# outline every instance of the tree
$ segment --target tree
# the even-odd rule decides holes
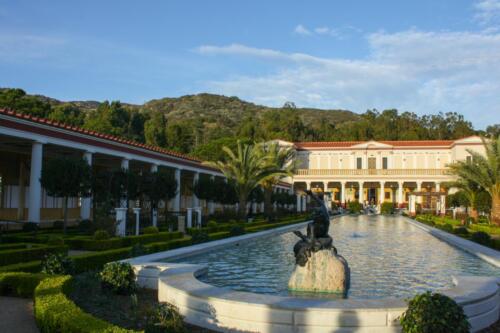
[[[281,179],[287,176],[292,176],[295,168],[294,160],[295,156],[295,150],[290,147],[280,147],[278,143],[273,143],[265,145],[260,145],[261,149],[260,153],[263,158],[269,159],[269,162],[282,171],[282,173],[266,177],[259,183],[262,185],[264,192],[264,211],[268,219],[272,218],[273,211],[272,198],[274,186],[278,184]]]
[[[130,113],[119,101],[114,101],[110,103],[107,100],[99,105],[97,109],[90,114],[85,120],[84,127],[88,129],[104,133],[125,137],[128,132],[129,127]]]
[[[177,193],[177,183],[173,174],[163,170],[160,170],[156,172],[142,172],[142,180],[141,193],[144,194],[151,204],[151,220],[155,226],[154,216],[159,203],[162,199],[166,204],[171,199],[175,197]]]
[[[487,141],[483,137],[483,143],[485,150],[485,156],[472,150],[466,150],[472,157],[472,162],[462,161],[456,162],[450,166],[451,171],[464,181],[477,184],[483,189],[491,195],[491,219],[493,223],[500,225],[500,137]]]
[[[64,200],[64,233],[66,233],[67,218],[68,202],[68,198],[73,197],[89,197],[91,194],[91,168],[85,159],[81,158],[76,158],[62,157],[48,160],[43,166],[40,180],[42,187],[46,190],[48,195],[56,197],[62,197]]]
[[[218,169],[229,179],[233,182],[235,190],[238,196],[239,208],[238,214],[240,219],[244,219],[246,215],[247,200],[252,190],[264,179],[271,176],[279,176],[285,172],[279,168],[270,160],[268,156],[262,154],[260,145],[253,145],[243,144],[240,140],[237,143],[237,149],[236,153],[227,147],[223,148],[227,155],[227,161],[206,162],[206,164]]]
[[[49,119],[57,121],[63,123],[75,126],[82,126],[84,122],[84,115],[78,107],[74,105],[70,104],[65,104],[56,106],[53,110],[48,116]]]
[[[153,145],[161,147],[166,147],[166,121],[162,113],[158,112],[154,112],[151,116],[151,118],[144,123],[144,132],[145,140],[147,144]]]
[[[217,189],[215,185],[215,180],[212,180],[212,178],[206,175],[200,175],[199,179],[195,183],[193,186],[193,192],[196,196],[198,198],[206,202],[214,200],[216,196],[215,193]]]
[[[454,187],[460,189],[455,195],[455,201],[460,202],[460,206],[467,207],[467,212],[474,220],[478,216],[476,208],[477,195],[482,191],[481,187],[476,183],[466,179],[459,179],[459,180],[450,184],[450,187]]]

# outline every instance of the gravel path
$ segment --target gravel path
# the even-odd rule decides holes
[[[38,333],[39,331],[36,324],[33,313],[33,302],[31,299],[14,297],[0,297],[0,332],[27,333]]]

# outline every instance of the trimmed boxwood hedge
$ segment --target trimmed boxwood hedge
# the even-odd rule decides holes
[[[66,239],[65,242],[69,245],[71,249],[79,250],[98,251],[102,251],[132,246],[139,243],[146,244],[156,242],[167,241],[182,238],[183,236],[182,232],[161,232],[154,234],[145,234],[136,236],[116,237],[104,240],[96,240],[87,236],[78,236]]]
[[[41,271],[41,260],[35,260],[37,261],[33,261],[4,266],[0,266],[0,273],[7,272],[31,272],[35,273]]]
[[[71,282],[72,280],[70,276],[58,276],[42,280],[35,290],[34,295],[34,311],[37,324],[42,333],[49,332],[82,333],[92,333],[99,332],[116,333],[137,332],[139,331],[128,330],[117,326],[95,317],[85,312],[80,308],[66,296],[71,291]]]
[[[42,259],[46,255],[50,253],[67,253],[68,249],[67,246],[43,246],[41,245],[36,247],[31,248],[17,249],[12,249],[0,251],[0,266],[3,266],[20,263]]]
[[[47,275],[41,273],[37,274],[21,272],[11,272],[7,273],[0,273],[0,295],[7,296],[25,297],[28,298],[33,297],[34,291],[35,289],[42,280],[48,277]]]

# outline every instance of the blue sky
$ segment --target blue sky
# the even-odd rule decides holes
[[[286,101],[293,101],[298,106],[348,109],[360,113],[369,108],[396,108],[421,114],[454,111],[463,113],[478,129],[500,121],[500,0],[340,1],[210,1],[12,1],[0,0],[0,86],[24,88],[27,92],[42,94],[64,100],[118,100],[134,103],[141,103],[150,99],[206,92],[235,96],[257,103],[272,106],[280,106]]]

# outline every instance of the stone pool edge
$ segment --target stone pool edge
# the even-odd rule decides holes
[[[428,233],[437,238],[463,250],[474,255],[496,267],[500,267],[500,251],[495,250],[490,248],[471,241],[438,229],[424,224],[417,221],[408,217],[405,217],[408,222],[418,228]]]
[[[349,300],[336,301],[320,299],[307,299],[233,291],[203,283],[196,278],[206,272],[206,267],[198,265],[156,262],[160,259],[172,259],[202,253],[226,245],[281,233],[302,227],[310,221],[265,231],[153,254],[126,260],[133,265],[137,273],[139,285],[158,290],[158,301],[171,303],[177,306],[187,322],[202,327],[222,332],[262,332],[266,333],[297,332],[331,332],[333,328],[343,332],[400,332],[398,317],[406,310],[406,304],[403,299]],[[454,287],[442,292],[456,300],[464,309],[472,326],[471,332],[476,332],[491,325],[498,320],[500,309],[500,278],[488,277],[458,276],[453,278]],[[482,248],[488,249],[472,242],[464,240],[480,247],[472,246],[465,248],[463,242],[455,242],[454,235],[442,235],[440,230],[429,227],[407,217],[410,223],[438,238],[467,251],[491,263]]]

